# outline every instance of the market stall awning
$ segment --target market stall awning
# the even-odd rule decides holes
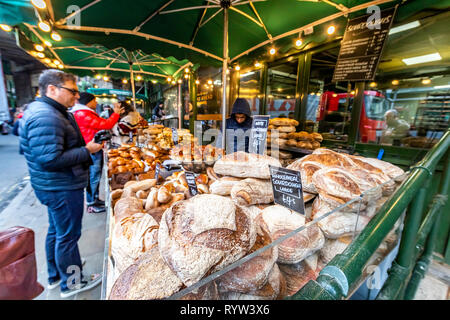
[[[157,52],[163,56],[174,56],[178,59],[186,59],[195,62],[220,65],[223,58],[224,7],[229,7],[229,22],[228,35],[230,60],[234,61],[262,47],[276,45],[277,41],[296,38],[312,31],[312,35],[323,35],[322,28],[333,21],[341,19],[345,22],[348,16],[365,13],[368,7],[375,5],[385,8],[403,2],[396,0],[375,0],[371,1],[357,0],[230,0],[155,0],[151,1],[143,0],[127,1],[83,0],[77,1],[61,0],[59,1],[46,1],[46,8],[37,10],[42,21],[46,21],[65,38],[75,38],[86,44],[100,44],[110,49],[122,47],[132,51],[140,49],[146,53]],[[404,17],[425,7],[434,7],[439,8],[448,7],[450,1],[426,1],[410,0],[403,4],[397,16]],[[342,34],[341,27],[337,33]]]

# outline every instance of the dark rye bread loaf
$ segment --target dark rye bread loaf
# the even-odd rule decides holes
[[[221,276],[217,281],[220,292],[232,291],[236,292],[245,293],[261,288],[267,281],[270,273],[278,257],[278,251],[276,246],[266,250],[257,256]],[[248,254],[250,254],[270,244],[272,241],[267,231],[263,230],[262,228],[258,228],[258,233],[256,238],[256,242]]]
[[[158,236],[159,249],[164,260],[175,274],[179,277],[186,286],[194,284],[208,274],[219,270],[243,257],[254,245],[256,238],[256,224],[240,206],[235,205],[230,198],[208,194],[202,194],[185,201],[175,203],[172,207],[166,210],[161,218]]]
[[[151,250],[140,257],[137,261],[122,272],[115,282],[112,288],[109,296],[109,300],[147,300],[162,299],[168,297],[177,292],[182,288],[183,284],[164,262],[161,257],[156,245]]]

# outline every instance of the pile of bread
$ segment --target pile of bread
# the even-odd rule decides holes
[[[366,192],[361,203],[356,203],[300,230],[308,222],[304,216],[274,203],[269,166],[281,167],[279,160],[269,156],[238,152],[221,157],[201,178],[210,192],[187,198],[186,193],[187,185],[180,174],[174,175],[166,185],[172,183],[173,190],[172,197],[167,203],[159,202],[167,193],[163,185],[158,188],[155,181],[139,182],[130,184],[124,188],[114,206],[115,224],[112,252],[118,272],[109,295],[109,299],[159,299],[166,298],[245,257],[265,247],[263,251],[214,280],[184,296],[185,299],[277,299],[292,295],[311,279],[315,279],[324,265],[347,246],[355,229],[358,233],[385,200],[382,195],[393,191],[394,185],[383,175],[400,180],[404,171],[383,161],[345,155],[319,148],[311,155],[298,160],[291,164],[292,169],[301,171],[305,203],[315,198],[312,206],[306,203],[306,211],[311,211],[314,219],[329,212],[339,204],[345,203],[351,197],[359,197],[360,193]],[[267,245],[295,230],[298,232],[274,246]],[[374,191],[380,183],[385,184]],[[364,210],[358,216],[357,210]],[[158,206],[154,207],[156,198]]]
[[[287,146],[301,148],[303,149],[314,150],[321,147],[320,143],[324,140],[323,139],[322,135],[318,133],[309,133],[305,131],[295,132],[295,128],[299,123],[295,120],[287,118],[274,118],[269,121],[269,125],[268,129],[267,142],[268,148],[274,144],[275,144],[282,148]]]
[[[172,148],[170,152],[170,158],[174,160],[185,162],[203,162],[201,161],[209,162],[217,161],[216,160],[223,155],[223,149],[217,148],[211,145],[199,145],[193,141],[189,143],[185,140]]]
[[[168,152],[160,148],[154,144],[150,144],[144,148],[140,148],[132,144],[123,144],[117,149],[112,149],[108,150],[108,176],[111,177],[112,175],[130,172],[134,174],[139,174],[153,172],[153,175],[157,163],[161,163],[165,160],[169,159]]]
[[[271,156],[278,159],[283,167],[285,167],[292,163],[296,160],[291,152],[287,151],[283,151],[275,148],[274,149],[268,148],[266,151],[267,155]]]

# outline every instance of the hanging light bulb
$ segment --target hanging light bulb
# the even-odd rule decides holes
[[[376,82],[372,82],[368,85],[373,88],[377,86],[377,83]]]
[[[257,68],[258,68],[262,65],[258,62],[255,62],[254,66]]]
[[[177,81],[180,85],[182,82],[182,80],[180,79]]]
[[[103,76],[103,80],[105,81],[109,81],[109,77],[107,76]]]
[[[269,52],[272,56],[273,55],[276,53],[276,49],[272,47]]]
[[[184,72],[185,70],[185,73],[189,73],[190,71],[190,69],[189,68],[185,68]]]
[[[48,65],[52,68],[57,68],[57,65],[53,63],[51,63]]]
[[[46,4],[45,1],[41,0],[31,0],[31,2],[35,7],[39,9],[43,9],[46,8]]]
[[[208,84],[211,85],[213,84],[212,80],[208,80]]]
[[[128,80],[127,79],[123,79],[122,82],[122,83],[127,84],[128,82]]]
[[[35,47],[36,50],[40,52],[44,51],[44,47],[42,45],[36,44]]]
[[[0,24],[0,28],[6,32],[9,32],[13,29],[8,25],[4,24]]]
[[[49,41],[45,40],[44,43],[47,47],[52,47],[52,45]]]
[[[51,61],[49,58],[46,58],[45,57],[44,62],[48,64],[52,62]]]
[[[399,84],[399,80],[393,80],[392,83],[392,85],[398,85]]]
[[[54,61],[53,59],[53,63],[56,65],[59,65],[60,63],[60,61],[55,59]]]
[[[50,32],[51,29],[49,24],[43,21],[39,22],[38,25],[39,29],[43,31],[44,32]]]
[[[172,82],[172,78],[170,77],[168,77],[167,80],[169,83]]]
[[[63,69],[65,67],[61,64],[59,64],[58,67],[59,69]]]
[[[297,39],[295,43],[295,45],[297,48],[301,46],[303,44],[302,39]]]
[[[58,33],[54,32],[51,33],[51,38],[55,41],[61,41],[62,39],[62,38]]]
[[[351,92],[351,95],[354,95],[355,93],[355,91],[353,89]]]
[[[36,55],[37,57],[42,59],[46,57],[45,56],[44,54],[45,53],[40,52],[36,53]]]
[[[238,64],[236,67],[235,65],[235,70],[238,71],[240,70],[240,66]]]
[[[171,83],[172,85],[176,84],[176,81],[174,79]]]
[[[431,79],[424,79],[420,82],[423,84],[430,84],[431,83]]]
[[[197,80],[195,82],[197,85],[201,83],[199,82],[201,81]]]
[[[156,80],[152,80],[152,83],[155,84],[158,82]]]
[[[185,74],[184,77],[184,78],[188,79],[189,78],[189,74]]]
[[[136,78],[138,81],[142,80],[142,78],[139,74]]]
[[[336,30],[336,27],[333,25],[332,25],[328,27],[327,31],[328,35],[332,35]]]

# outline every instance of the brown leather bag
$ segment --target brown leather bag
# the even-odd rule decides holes
[[[22,227],[13,227],[1,232],[0,233],[0,300],[30,300],[41,294],[44,289],[37,281],[37,272],[34,241],[34,231],[28,228]]]

